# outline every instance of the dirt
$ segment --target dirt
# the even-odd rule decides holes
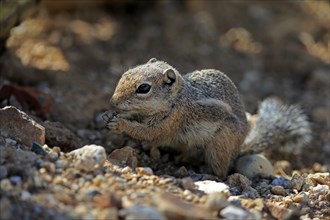
[[[145,146],[121,134],[113,133],[106,128],[101,114],[110,108],[109,100],[122,73],[132,67],[145,62],[153,57],[168,62],[182,73],[187,73],[197,69],[214,68],[225,72],[235,83],[241,92],[247,111],[255,114],[259,102],[268,96],[277,96],[287,103],[300,105],[307,114],[313,128],[313,141],[305,147],[300,155],[283,155],[267,154],[273,164],[282,160],[289,160],[290,172],[284,173],[290,177],[293,170],[306,175],[319,172],[329,172],[330,144],[330,71],[330,33],[330,10],[328,1],[289,1],[279,4],[275,1],[203,1],[193,0],[171,1],[125,1],[121,3],[117,1],[104,0],[94,4],[71,3],[55,5],[50,1],[44,1],[35,8],[34,14],[23,19],[19,25],[12,28],[0,57],[0,86],[11,85],[14,91],[7,95],[9,102],[29,115],[46,128],[46,143],[49,148],[58,147],[63,154],[78,147],[94,144],[103,146],[108,155],[125,146],[132,158],[125,158],[128,167],[150,167],[156,176],[171,175],[179,178],[189,176],[196,182],[198,174],[200,179],[213,179],[218,181],[217,177],[200,174],[201,169],[178,163],[171,152],[150,150]],[[258,193],[264,199],[269,192],[283,197],[291,195],[285,186],[274,186],[265,195]],[[281,213],[287,211],[266,203],[268,216],[283,217]],[[17,200],[14,194],[0,195],[6,200],[2,204],[5,208]],[[19,207],[29,207],[31,203],[19,199]],[[127,216],[135,212],[130,209],[118,216]],[[51,103],[43,101],[40,97],[51,97]],[[0,107],[8,106],[8,100],[3,100]],[[260,186],[262,181],[252,183],[253,188]],[[123,172],[117,170],[109,165],[111,172]],[[53,134],[47,141],[47,130]],[[29,216],[34,216],[38,211],[33,210]],[[117,205],[109,205],[118,209],[123,208]],[[124,151],[122,157],[128,156]],[[59,198],[64,203],[65,198]],[[269,184],[271,180],[264,180]],[[117,216],[114,210],[112,214]]]

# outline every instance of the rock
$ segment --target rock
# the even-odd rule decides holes
[[[86,145],[86,146],[70,152],[69,155],[73,156],[74,160],[75,158],[74,165],[77,169],[87,171],[91,171],[97,168],[102,166],[106,159],[106,154],[105,150],[102,146],[92,145]]]
[[[197,189],[202,191],[208,194],[215,193],[224,192],[229,193],[229,186],[224,183],[209,180],[205,180],[203,181],[199,181],[195,182],[195,184],[197,187]]]
[[[281,175],[283,174],[283,172],[287,175],[291,175],[293,170],[292,171],[292,167],[289,161],[283,160],[279,161],[278,161],[274,164],[274,168],[275,172]]]
[[[232,205],[230,205],[220,211],[221,216],[227,219],[231,220],[248,219],[250,217],[250,213],[249,212],[245,210]]]
[[[128,208],[120,210],[119,214],[122,216],[125,216],[125,220],[146,219],[144,220],[164,220],[166,219],[163,214],[159,212],[159,211],[152,207],[145,206],[139,205],[136,204]]]
[[[153,199],[156,205],[157,205],[157,209],[163,213],[163,215],[169,219],[207,219],[207,220],[211,219],[215,219],[215,217],[211,215],[210,211],[204,207],[184,202],[178,198],[174,196],[169,193],[159,193],[154,196]]]
[[[213,193],[208,195],[205,203],[205,207],[212,211],[218,211],[230,205],[229,201],[227,200],[228,196],[228,193],[218,192],[217,193]]]
[[[175,173],[174,175],[177,177],[184,177],[188,175],[188,171],[185,166],[181,166]]]
[[[32,147],[33,141],[41,145],[45,145],[45,128],[39,124],[26,114],[18,109],[12,106],[8,106],[0,109],[0,126],[1,136],[8,137],[15,140],[19,143],[23,145],[28,147]]]
[[[304,178],[305,180],[305,178],[297,174],[294,174],[290,182],[289,187],[289,188],[293,189],[297,189],[299,191],[301,190],[303,185],[304,185],[305,181]]]
[[[152,160],[159,161],[161,157],[161,155],[159,149],[156,147],[151,147],[150,152],[150,156]]]
[[[317,173],[308,175],[307,178],[312,180],[312,181],[323,185],[327,185],[330,186],[330,176],[329,172],[324,172],[326,173]]]
[[[120,208],[122,206],[120,198],[119,198],[112,192],[105,195],[96,195],[94,199],[94,200],[98,207],[103,208],[108,208],[115,207]]]
[[[283,177],[281,177],[273,179],[272,183],[270,183],[274,186],[283,186],[284,188],[288,188],[290,183],[290,180],[287,179]]]
[[[116,132],[109,131],[109,132],[106,137],[106,140],[109,141],[117,148],[123,147],[125,143],[125,139],[123,134]]]
[[[246,188],[251,185],[251,181],[246,177],[243,175],[236,173],[229,176],[226,182],[230,187],[238,187],[242,190]]]
[[[11,201],[7,198],[6,197],[2,197],[0,200],[0,207],[1,219],[12,219],[15,217],[12,214],[12,205]]]
[[[42,124],[45,128],[46,133],[45,140],[46,144],[50,146],[60,146],[65,152],[79,148],[81,145],[81,140],[74,133],[59,122],[53,122],[47,121]]]
[[[15,185],[20,185],[22,182],[22,178],[19,176],[12,176],[9,178],[12,184]]]
[[[229,176],[226,182],[230,187],[230,191],[235,195],[237,195],[241,194],[248,198],[250,198],[254,199],[260,196],[256,189],[253,188],[249,185],[251,185],[251,181],[246,177],[243,175],[236,173],[234,174]]]
[[[325,185],[317,185],[317,186],[312,188],[312,192],[314,192],[319,193],[324,195],[325,194],[328,192],[329,192],[329,186]]]
[[[248,178],[252,178],[258,175],[273,175],[274,171],[273,167],[269,160],[265,157],[263,155],[257,154],[253,154],[251,155],[246,155],[241,157],[237,160],[235,168],[237,172],[248,177]]]
[[[298,203],[303,202],[309,201],[308,200],[308,195],[304,192],[302,192],[298,194],[293,197],[293,201]]]
[[[0,165],[0,180],[6,178],[8,173],[7,167],[3,165]]]
[[[181,185],[182,185],[184,189],[190,190],[194,190],[196,187],[196,186],[193,180],[189,177],[184,177],[186,178],[182,178],[181,181]]]
[[[10,145],[14,146],[18,143],[14,140],[9,138],[5,138],[5,143],[6,145]]]
[[[274,186],[271,188],[271,192],[276,195],[286,196],[286,194],[285,189],[281,186]]]
[[[290,210],[282,206],[280,206],[272,202],[270,202],[266,203],[266,204],[268,208],[268,209],[274,218],[279,219],[284,219],[288,216],[290,215]]]
[[[242,206],[247,209],[251,211],[261,212],[263,210],[264,206],[263,200],[262,198],[258,198],[256,199],[242,199],[241,202]]]
[[[136,170],[137,174],[142,175],[149,175],[147,176],[153,175],[153,170],[151,168],[147,167],[137,167]]]
[[[38,144],[34,142],[32,145],[31,151],[39,155],[45,156],[46,154],[47,156],[47,152]]]
[[[122,148],[114,150],[109,156],[109,161],[116,164],[123,165],[127,165],[134,169],[137,167],[137,159],[135,155],[134,149],[131,147],[127,146]]]
[[[27,200],[31,198],[31,193],[27,191],[23,190],[21,193],[21,199],[24,200],[22,201]]]

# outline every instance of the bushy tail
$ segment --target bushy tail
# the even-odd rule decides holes
[[[268,98],[259,105],[258,117],[254,127],[250,131],[245,139],[241,149],[241,155],[256,153],[259,153],[265,150],[273,148],[291,152],[300,149],[311,141],[312,137],[312,133],[310,127],[307,117],[299,107],[295,105],[284,105],[278,98]]]

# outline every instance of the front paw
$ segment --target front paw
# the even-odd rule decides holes
[[[115,131],[124,132],[125,130],[125,128],[128,122],[126,119],[118,118],[120,117],[114,117],[116,118],[112,118],[107,124],[107,126],[110,130]]]

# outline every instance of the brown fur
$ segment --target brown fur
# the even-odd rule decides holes
[[[248,126],[243,105],[236,87],[226,75],[216,70],[203,70],[182,76],[172,67],[164,62],[155,60],[127,71],[120,80],[112,98],[112,104],[118,108],[118,115],[110,121],[108,125],[111,129],[123,132],[138,140],[144,141],[156,146],[169,146],[183,152],[184,155],[190,157],[199,156],[200,150],[204,155],[204,159],[209,168],[219,177],[224,178],[230,166],[239,153],[239,149],[247,133]],[[140,84],[146,82],[152,85],[148,94],[136,94],[136,89]],[[175,81],[170,85],[165,83],[172,82],[166,78],[164,71],[169,68],[175,71]],[[135,120],[133,116],[137,116],[140,120]]]

